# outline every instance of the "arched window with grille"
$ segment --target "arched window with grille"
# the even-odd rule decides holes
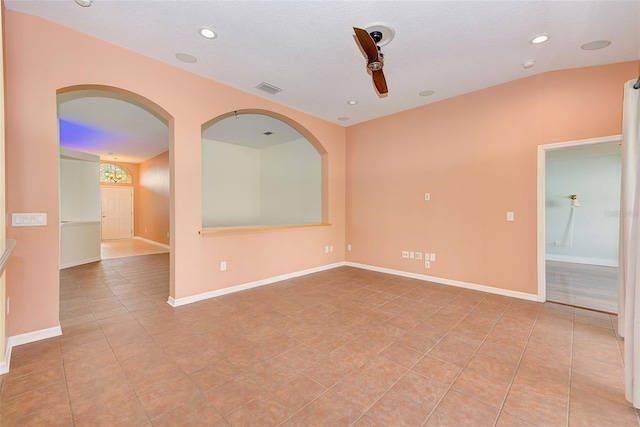
[[[100,182],[106,183],[125,184],[132,184],[132,177],[130,171],[125,167],[120,164],[114,163],[102,163],[100,166]]]

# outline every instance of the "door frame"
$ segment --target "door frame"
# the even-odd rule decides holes
[[[537,298],[539,302],[546,302],[546,252],[545,248],[546,238],[546,226],[545,222],[546,208],[545,198],[546,172],[546,152],[567,148],[606,143],[621,142],[623,137],[619,134],[610,136],[570,141],[541,145],[538,146],[537,197],[537,264],[538,286],[538,293]]]
[[[101,212],[101,241],[105,240],[102,236],[103,215],[102,204],[102,189],[107,188],[128,189],[131,194],[131,230],[129,239],[133,239],[135,235],[135,220],[134,222],[135,217],[134,210],[135,212],[134,187],[132,186],[128,186],[106,185],[101,185],[100,187],[101,193],[100,198],[101,204],[100,208]],[[106,239],[109,240],[114,240],[112,239]]]

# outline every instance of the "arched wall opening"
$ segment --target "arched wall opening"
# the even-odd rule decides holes
[[[175,272],[173,250],[174,246],[172,237],[174,228],[174,174],[173,170],[174,118],[163,108],[149,99],[134,92],[114,86],[91,84],[83,84],[61,88],[56,91],[57,99],[73,99],[73,94],[86,95],[96,95],[95,99],[103,97],[102,101],[112,98],[119,101],[121,105],[127,104],[130,108],[139,110],[147,116],[147,120],[163,123],[158,128],[164,135],[157,149],[160,153],[147,158],[149,152],[138,147],[131,147],[132,153],[115,153],[119,149],[109,148],[109,135],[100,141],[86,141],[84,145],[73,146],[71,149],[89,153],[94,152],[94,156],[100,154],[100,161],[113,161],[108,157],[104,157],[107,151],[114,151],[113,155],[128,156],[130,163],[124,162],[133,172],[134,183],[102,183],[102,185],[133,187],[136,217],[132,226],[133,236],[167,245],[170,252],[170,295],[174,294]],[[58,238],[60,246],[66,237],[61,226]],[[60,207],[62,207],[63,192],[61,188]],[[63,209],[61,209],[60,221],[64,220]],[[59,138],[62,138],[62,129],[59,129]],[[58,114],[60,117],[60,104],[58,104]],[[116,134],[119,129],[112,129]],[[62,141],[59,140],[62,152]],[[61,167],[59,175],[63,172]],[[163,219],[158,221],[158,216]]]
[[[202,226],[204,231],[250,227],[292,226],[322,224],[328,223],[328,154],[321,142],[303,126],[284,115],[261,109],[245,109],[229,112],[202,124]]]

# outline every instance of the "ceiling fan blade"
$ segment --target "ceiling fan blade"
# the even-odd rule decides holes
[[[385,77],[384,76],[382,69],[374,71],[372,71],[372,75],[374,84],[377,90],[380,94],[384,94],[388,93],[388,90]]]
[[[367,56],[369,62],[377,60],[378,56],[378,49],[374,41],[367,31],[359,28],[354,27],[355,34],[358,41],[363,50]]]

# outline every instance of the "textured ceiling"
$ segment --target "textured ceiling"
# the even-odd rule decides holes
[[[256,149],[261,149],[276,145],[285,143],[305,138],[299,132],[289,125],[277,119],[261,114],[238,114],[238,115],[225,118],[215,123],[202,131],[202,138],[210,140],[238,145]]]
[[[498,84],[553,70],[628,61],[640,59],[640,1],[630,1],[143,1],[94,0],[91,7],[81,7],[71,0],[5,0],[6,8],[36,15],[156,59],[341,125],[347,126]],[[389,96],[378,97],[365,68],[366,62],[353,36],[352,26],[361,27],[380,21],[389,23],[395,30],[395,38],[383,48]],[[612,40],[611,46],[601,50],[585,51],[579,47],[585,43],[602,39]],[[272,96],[254,88],[263,80],[284,90]],[[208,40],[198,35],[198,27],[210,27],[219,34],[216,39]],[[541,45],[531,45],[528,40],[540,33],[549,33],[552,39]],[[176,53],[187,53],[198,59],[190,65],[176,59]],[[522,62],[535,58],[535,66],[524,70]],[[417,93],[433,89],[434,95],[422,98]],[[358,105],[348,105],[347,100],[358,100]]]

